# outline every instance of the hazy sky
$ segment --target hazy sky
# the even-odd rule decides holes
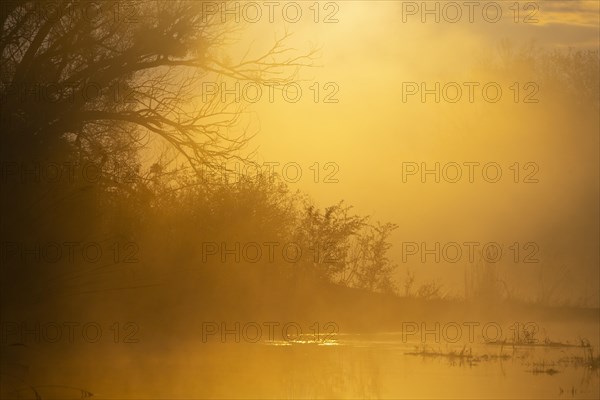
[[[568,269],[573,290],[598,291],[598,121],[578,121],[574,109],[560,109],[543,96],[543,87],[535,96],[537,104],[512,103],[511,77],[486,76],[476,68],[485,60],[498,56],[501,43],[507,40],[516,51],[532,45],[539,49],[572,48],[598,49],[598,1],[559,1],[523,3],[517,16],[511,2],[498,2],[503,18],[494,24],[482,17],[483,4],[474,10],[471,24],[467,7],[462,7],[462,19],[455,24],[444,20],[456,14],[449,8],[437,24],[432,15],[422,24],[420,11],[400,2],[337,1],[338,9],[323,9],[320,18],[334,10],[338,23],[315,23],[308,3],[303,3],[303,18],[297,23],[284,23],[279,13],[272,24],[265,18],[249,27],[240,46],[260,49],[282,34],[285,26],[293,35],[289,42],[299,50],[315,44],[322,47],[319,67],[301,72],[302,99],[295,103],[287,102],[278,91],[271,103],[266,92],[252,108],[259,135],[255,138],[260,162],[299,163],[303,174],[299,182],[291,185],[309,193],[322,207],[343,200],[355,206],[356,212],[401,225],[396,233],[393,254],[403,268],[409,267],[423,277],[439,278],[461,287],[467,259],[451,265],[414,262],[401,263],[401,242],[476,242],[518,243],[521,247],[532,241],[539,247],[539,263],[523,264],[521,259],[534,248],[521,249],[518,263],[511,262],[512,252],[503,256],[501,265],[508,279],[528,275],[539,281],[540,272]],[[417,94],[404,103],[402,97],[403,82],[456,82],[465,90],[458,104],[422,102]],[[426,163],[428,168],[452,162],[462,165],[463,178],[457,183],[421,183],[418,173],[402,183],[402,162]],[[502,100],[493,104],[483,101],[481,89],[475,89],[474,103],[468,103],[465,82],[497,82],[503,90]],[[497,183],[487,183],[482,177],[481,165],[498,162],[503,176]],[[516,76],[523,97],[530,90],[522,85],[536,81],[536,76]],[[468,183],[466,162],[478,162],[473,183]],[[314,163],[320,166],[319,184],[314,182]],[[325,96],[332,93],[338,103],[324,103]],[[315,81],[319,88],[319,103],[313,101]],[[519,163],[519,183],[514,183],[515,163]],[[339,183],[322,183],[326,176],[339,179]],[[540,182],[527,184],[522,182],[527,176]],[[486,18],[495,16],[491,7]]]

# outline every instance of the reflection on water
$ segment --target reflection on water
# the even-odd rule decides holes
[[[68,353],[53,347],[18,349],[36,353],[27,360],[3,360],[3,398],[81,398],[92,394],[94,398],[416,398],[599,398],[599,368],[588,362],[591,349],[572,346],[522,346],[481,344],[446,344],[401,341],[400,333],[365,335],[340,334],[325,341],[301,337],[291,341],[267,341],[259,343],[178,343],[151,348],[147,345],[119,346],[104,350],[91,344],[75,346]]]

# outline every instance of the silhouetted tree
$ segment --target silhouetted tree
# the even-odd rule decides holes
[[[310,204],[306,204],[301,214],[296,235],[294,240],[302,250],[302,260],[299,265],[302,270],[313,276],[330,281],[337,281],[340,275],[345,268],[353,236],[357,234],[365,222],[365,218],[350,214],[351,207],[346,206],[342,202],[326,208],[322,211]]]
[[[392,279],[392,275],[396,267],[387,256],[387,252],[392,246],[389,241],[391,233],[399,226],[389,223],[384,224],[378,223],[375,226],[369,225],[357,236],[347,261],[346,266],[342,280],[345,284],[373,291],[388,292],[388,293],[395,292],[396,288]]]
[[[219,169],[224,162],[231,160],[247,161],[242,152],[252,135],[241,119],[246,105],[230,96],[225,102],[220,96],[203,96],[203,83],[233,80],[283,84],[293,80],[299,67],[312,65],[316,52],[312,49],[300,54],[287,47],[288,31],[264,51],[252,49],[237,58],[228,46],[236,42],[237,31],[244,27],[221,22],[220,15],[205,15],[202,1],[161,1],[89,2],[76,0],[36,1],[2,1],[0,45],[0,156],[3,164],[1,237],[3,241],[41,241],[95,240],[116,235],[132,240],[144,234],[140,227],[148,223],[148,217],[183,204],[173,191],[172,183],[195,185],[203,183],[199,176],[207,169]],[[35,276],[42,282],[52,271],[11,259],[10,268],[3,265],[3,280],[19,291],[17,283]],[[39,180],[43,167],[92,164],[93,181],[79,171],[66,181]],[[158,149],[166,146],[174,159],[164,159]],[[80,277],[81,271],[63,273],[69,279]],[[22,174],[25,169],[28,182],[23,183]]]
[[[88,2],[66,0],[52,2],[53,7],[44,8],[44,1],[10,1],[3,9],[0,48],[2,63],[0,94],[2,98],[3,156],[10,154],[29,155],[38,162],[43,155],[55,158],[60,154],[69,153],[105,164],[111,156],[122,154],[132,162],[130,150],[136,150],[142,145],[145,133],[158,136],[176,149],[196,169],[202,164],[215,166],[222,160],[232,158],[248,142],[248,134],[230,136],[230,128],[238,123],[243,106],[235,101],[224,102],[216,95],[202,103],[201,83],[208,78],[228,77],[260,83],[275,81],[282,83],[292,79],[297,68],[311,63],[314,52],[291,56],[285,46],[287,32],[265,54],[232,62],[222,49],[232,41],[231,34],[236,28],[220,21],[220,15],[204,15],[202,1],[135,1],[126,3],[135,13],[135,18],[127,18],[108,8],[113,2],[99,3],[107,8],[98,12],[90,11]]]

